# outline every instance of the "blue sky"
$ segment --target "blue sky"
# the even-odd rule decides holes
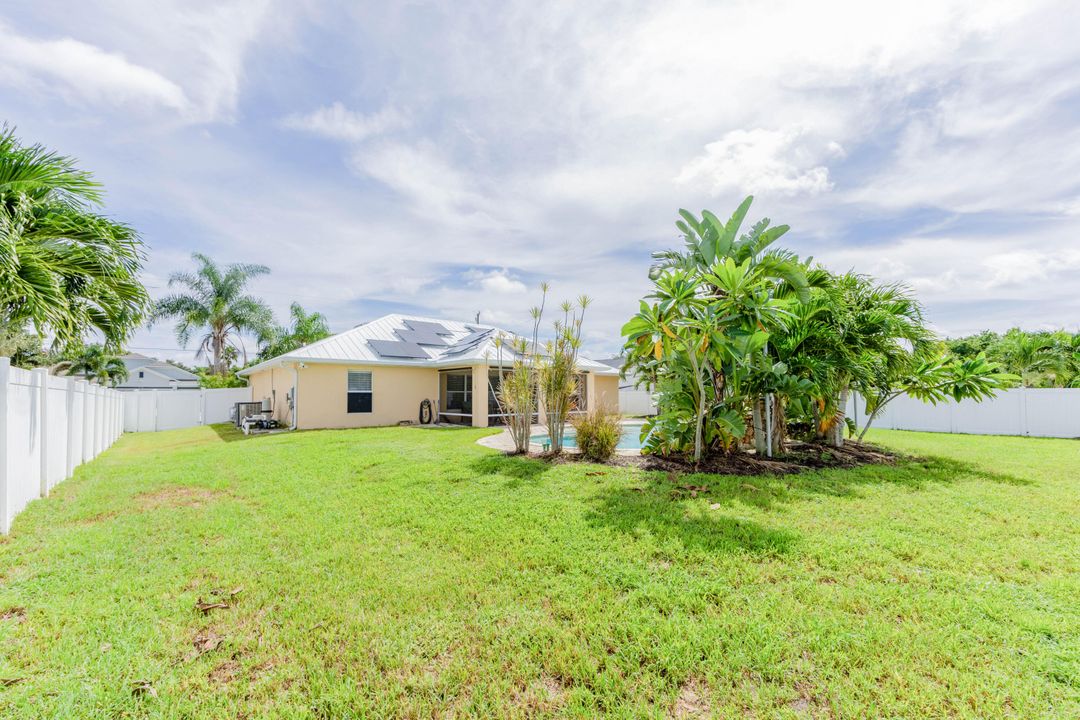
[[[136,225],[151,249],[145,280],[157,295],[196,250],[224,261],[264,262],[273,274],[254,286],[283,318],[292,299],[325,313],[336,331],[394,309],[522,327],[542,279],[552,280],[555,300],[588,292],[595,300],[586,323],[589,355],[616,351],[619,329],[645,291],[649,251],[679,244],[673,224],[677,207],[728,214],[746,193],[757,197],[752,214],[792,225],[785,244],[838,270],[851,268],[914,287],[943,335],[1011,327],[1080,329],[1080,43],[1080,10],[1068,2],[749,3],[325,2],[59,2],[14,0],[0,8],[0,118],[16,126],[21,137],[76,157],[108,186],[108,213]],[[148,354],[190,360],[165,324],[138,333],[131,346]]]

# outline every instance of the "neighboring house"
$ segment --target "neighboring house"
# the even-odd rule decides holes
[[[657,406],[653,396],[653,389],[645,385],[638,387],[636,373],[628,372],[619,384],[619,410],[626,415],[653,415],[657,413]],[[622,372],[625,362],[625,357],[618,356],[597,361]]]
[[[427,400],[437,407],[439,420],[482,427],[503,422],[495,393],[503,376],[512,366],[515,356],[508,346],[512,334],[486,325],[391,314],[238,372],[249,380],[253,401],[268,401],[274,418],[284,425],[302,429],[359,427],[397,424],[404,421],[418,422],[422,402]],[[579,358],[584,398],[578,401],[586,410],[618,403],[618,371],[601,363]]]
[[[128,378],[114,388],[122,391],[129,390],[157,389],[172,390],[199,389],[200,385],[199,377],[191,372],[165,362],[136,353],[120,356],[128,371]]]

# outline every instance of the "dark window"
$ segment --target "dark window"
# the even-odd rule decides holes
[[[449,412],[472,413],[472,374],[446,374],[446,395],[445,410]]]
[[[144,373],[143,371],[139,371],[138,376],[141,379],[145,378],[144,377]]]
[[[347,393],[347,413],[372,413],[373,396],[372,389],[372,373],[368,371],[350,371],[348,372]]]

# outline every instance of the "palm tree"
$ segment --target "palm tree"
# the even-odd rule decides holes
[[[331,334],[326,316],[318,312],[306,312],[299,303],[293,302],[290,306],[291,325],[275,327],[268,336],[261,339],[265,344],[259,355],[259,359],[267,359],[287,353],[330,336]]]
[[[128,378],[128,369],[121,359],[99,344],[93,344],[80,349],[77,353],[57,364],[52,368],[55,372],[67,375],[83,375],[89,380],[103,385],[114,386]]]
[[[40,145],[23,147],[8,126],[0,126],[0,322],[19,326],[30,321],[40,334],[51,333],[59,344],[79,343],[88,331],[100,331],[109,347],[119,347],[142,320],[149,306],[149,296],[137,277],[144,260],[143,246],[135,230],[92,211],[102,203],[101,187],[88,172],[77,169],[72,159],[52,153]]]
[[[1036,384],[1039,374],[1053,368],[1056,360],[1053,344],[1050,337],[1023,332],[1018,329],[1012,329],[1002,339],[1000,352],[1009,370],[1020,376],[1024,387],[1031,387]]]
[[[245,332],[260,337],[266,337],[271,330],[273,319],[272,312],[264,302],[244,292],[246,284],[253,278],[269,273],[269,267],[252,264],[231,264],[222,268],[206,255],[195,252],[192,256],[198,267],[194,273],[185,272],[175,273],[170,277],[169,286],[181,286],[189,292],[166,296],[157,302],[153,319],[177,318],[176,336],[181,346],[186,347],[193,333],[203,332],[196,355],[197,358],[208,355],[212,358],[211,373],[224,376],[228,371],[226,348],[231,347],[240,352],[246,363],[247,355],[241,336]]]

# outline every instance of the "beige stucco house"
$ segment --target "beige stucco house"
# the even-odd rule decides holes
[[[441,421],[482,427],[503,422],[495,393],[504,373],[510,370],[515,358],[506,341],[512,334],[491,326],[392,314],[243,370],[239,374],[248,378],[253,401],[268,401],[273,417],[285,426],[300,429],[368,427],[419,421],[422,403],[427,399]],[[580,358],[581,379],[578,406],[588,411],[601,406],[618,408],[618,370],[598,362]]]

